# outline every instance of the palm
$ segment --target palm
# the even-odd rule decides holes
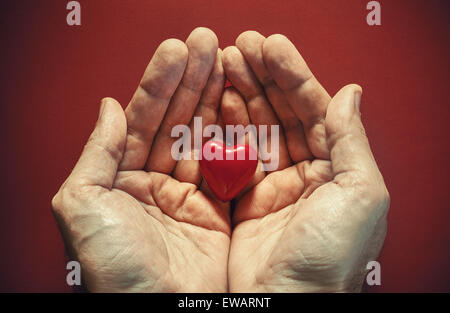
[[[95,202],[94,206],[101,212],[107,212],[107,218],[103,219],[104,223],[97,225],[97,235],[93,241],[88,241],[82,247],[88,260],[81,258],[82,264],[90,264],[84,268],[87,286],[93,290],[122,290],[126,287],[134,291],[179,291],[183,290],[200,291],[226,291],[226,275],[229,241],[229,234],[217,230],[223,217],[213,214],[201,225],[176,220],[168,213],[180,210],[175,205],[181,207],[187,214],[195,211],[194,204],[208,212],[208,208],[215,209],[214,204],[191,184],[182,184],[163,174],[151,174],[141,171],[119,172],[113,189]],[[152,188],[151,184],[158,185],[160,180],[164,181],[159,189]],[[98,249],[100,244],[107,249]],[[92,262],[101,259],[101,263]],[[163,189],[170,188],[169,192]],[[105,221],[115,221],[110,223]]]
[[[310,215],[305,218],[304,210],[314,205],[314,190],[320,186],[328,182],[327,177],[331,177],[327,161],[300,162],[299,163],[282,171],[269,174],[257,187],[264,189],[272,188],[271,179],[286,179],[286,175],[297,175],[294,179],[302,183],[304,188],[300,189],[296,186],[280,186],[272,192],[285,195],[293,194],[293,198],[289,200],[274,212],[263,217],[244,221],[238,224],[233,231],[232,252],[230,260],[230,267],[235,278],[235,283],[245,289],[251,290],[255,287],[253,277],[260,283],[260,291],[268,291],[275,287],[293,291],[299,286],[296,277],[302,276],[299,272],[305,269],[310,261],[300,258],[299,255],[307,256],[306,250],[312,247],[319,247],[325,244],[325,238],[318,236],[320,229],[315,230],[319,232],[299,231],[311,225],[320,228],[324,221],[316,221],[316,215]],[[273,203],[273,196],[266,193],[257,201],[268,203]],[[298,175],[298,169],[305,170],[305,175]],[[239,209],[247,211],[253,209],[249,207],[239,207]]]

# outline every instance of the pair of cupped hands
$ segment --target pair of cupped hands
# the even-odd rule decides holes
[[[219,49],[217,36],[208,28],[195,28],[185,42],[171,38],[161,43],[154,54],[126,110],[112,98],[102,99],[98,120],[77,164],[52,201],[53,211],[72,257],[81,263],[83,284],[91,291],[134,292],[308,292],[360,291],[368,262],[377,258],[385,237],[389,195],[372,154],[361,120],[359,106],[362,89],[356,85],[344,86],[332,99],[316,79],[295,47],[284,35],[273,35],[267,38],[254,31],[243,32],[237,39],[235,46]],[[230,204],[215,199],[202,177],[196,160],[175,160],[171,157],[172,127],[181,124],[192,127],[195,116],[202,117],[203,125],[280,125],[278,169],[271,172],[257,171],[247,187]],[[224,88],[227,77],[233,87]]]

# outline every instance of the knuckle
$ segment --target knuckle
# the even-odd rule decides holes
[[[234,98],[230,97],[229,99],[225,99],[228,101],[223,101],[222,106],[222,108],[225,114],[227,114],[231,116],[233,116],[238,113],[240,109],[240,105],[239,104]]]
[[[378,177],[373,177],[369,175],[357,172],[349,173],[340,179],[338,183],[340,186],[348,190],[350,197],[357,200],[363,208],[364,207],[377,209],[379,208],[385,210],[389,208],[390,200],[390,196],[384,183],[379,181]]]
[[[363,140],[368,141],[367,136],[365,129],[361,123],[359,126],[358,124],[357,131],[360,138],[363,138]]]
[[[374,182],[374,179],[369,179],[368,178],[367,183],[365,190],[365,194],[368,200],[369,200],[373,207],[382,208],[388,207],[390,202],[390,196],[383,182]],[[370,180],[370,185],[369,183]]]
[[[350,172],[346,172],[345,175],[339,176],[336,180],[338,184],[339,185],[344,188],[347,189],[351,190],[359,194],[365,192],[367,188],[366,187],[370,180],[366,175],[356,171],[352,171]]]
[[[383,185],[382,186],[378,185],[374,185],[373,182],[365,188],[363,188],[362,195],[367,201],[367,206],[372,209],[378,211],[378,210],[385,211],[389,206],[390,199],[389,195]]]
[[[389,210],[391,198],[390,199],[390,195],[386,187],[383,185],[384,188],[383,189],[382,187],[377,196],[377,198],[376,202],[379,203],[382,209],[387,212]]]
[[[59,212],[62,206],[61,196],[59,190],[53,197],[51,203],[52,211],[55,213]]]
[[[76,184],[74,184],[66,181],[52,199],[51,204],[53,213],[58,215],[62,215],[68,206],[72,206],[78,201],[82,200],[84,192],[81,187]]]

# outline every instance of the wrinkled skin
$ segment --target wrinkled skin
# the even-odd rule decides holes
[[[171,125],[181,124],[188,125],[193,115],[200,116],[208,123],[215,123],[224,84],[224,75],[216,35],[207,29],[197,27],[184,43],[174,39],[167,40],[160,45],[146,70],[139,86],[125,112],[115,100],[108,98],[103,100],[99,120],[74,170],[53,199],[54,213],[73,256],[82,264],[82,276],[89,291],[125,291],[180,292],[184,291],[227,292],[227,265],[230,242],[230,229],[229,206],[207,196],[208,190],[202,185],[197,161],[173,161],[170,151],[173,140],[170,136]]]
[[[367,262],[376,259],[385,237],[389,196],[372,154],[360,119],[359,104],[361,89],[358,85],[345,86],[331,99],[313,75],[296,49],[285,36],[275,35],[265,38],[257,32],[246,32],[237,37],[236,46],[220,51],[215,34],[204,28],[196,28],[184,43],[173,38],[160,45],[147,68],[136,92],[125,111],[111,97],[103,100],[97,124],[76,166],[53,200],[54,213],[72,255],[81,263],[84,282],[89,291],[205,292],[360,291]],[[276,171],[257,171],[251,182],[236,199],[231,224],[229,204],[216,200],[201,177],[198,162],[193,160],[175,161],[171,156],[172,137],[170,133],[173,126],[179,124],[192,126],[192,116],[202,116],[204,126],[210,124],[281,125],[278,166]],[[234,87],[224,90],[224,72]],[[264,163],[260,161],[259,167],[264,169]]]
[[[230,290],[238,292],[275,292],[360,291],[363,282],[366,264],[377,257],[386,233],[386,216],[389,204],[389,196],[381,175],[374,160],[362,125],[358,106],[362,88],[356,85],[343,87],[332,100],[313,75],[292,43],[285,36],[275,35],[265,38],[257,32],[245,32],[238,37],[235,47],[229,47],[224,50],[223,62],[226,74],[236,89],[227,89],[224,95],[221,110],[225,124],[281,125],[278,166],[277,171],[259,173],[246,191],[238,200],[233,218],[236,226],[233,231],[228,269],[229,273]]]

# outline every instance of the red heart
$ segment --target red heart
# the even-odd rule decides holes
[[[200,161],[200,170],[204,178],[212,191],[217,198],[223,201],[229,201],[239,194],[239,193],[247,184],[253,176],[257,167],[256,151],[247,144],[243,145],[236,145],[233,147],[227,146],[222,143],[215,141],[209,141],[204,144],[202,151],[202,157]],[[240,155],[245,153],[243,161],[238,159],[238,151]],[[218,158],[211,158],[215,155],[217,156],[222,155],[222,161]]]

